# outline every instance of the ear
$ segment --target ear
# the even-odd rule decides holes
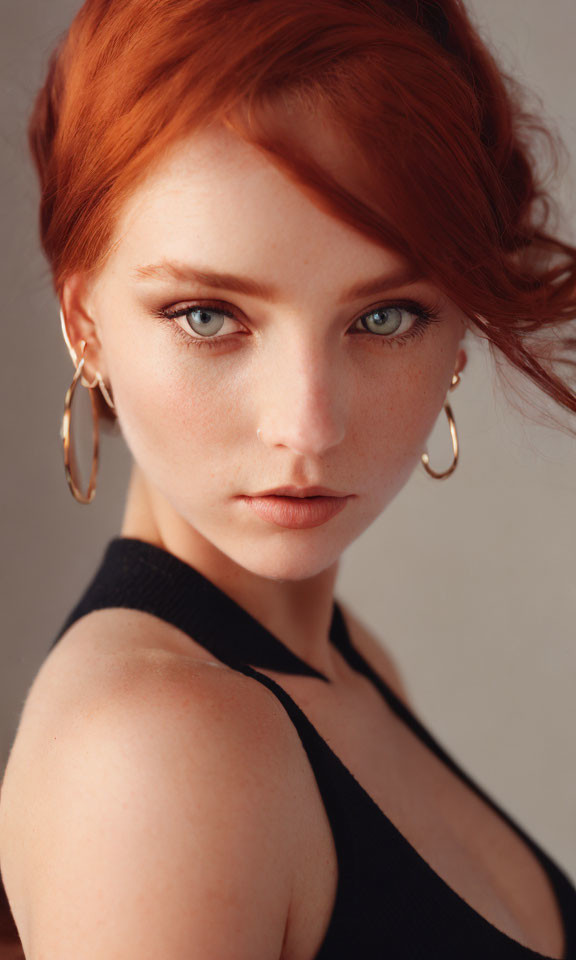
[[[61,295],[61,314],[62,332],[68,351],[76,367],[82,354],[81,341],[87,341],[84,353],[85,360],[82,381],[93,383],[96,371],[106,380],[107,374],[99,329],[93,305],[91,285],[85,273],[78,272],[65,279]]]
[[[464,348],[460,348],[457,353],[455,369],[454,372],[460,374],[465,368],[467,364],[468,360],[468,356],[466,351]]]

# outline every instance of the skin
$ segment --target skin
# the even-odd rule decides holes
[[[395,252],[373,243],[326,212],[257,151],[226,128],[213,127],[178,144],[129,200],[119,220],[115,242],[104,269],[94,278],[75,274],[64,286],[62,304],[70,343],[87,339],[86,377],[99,370],[114,395],[120,426],[135,462],[121,532],[158,544],[197,568],[270,629],[286,646],[333,681],[313,692],[292,676],[282,679],[318,730],[434,869],[493,923],[550,955],[559,956],[563,924],[548,880],[530,853],[386,707],[371,683],[341,664],[328,638],[339,559],[346,547],[375,521],[417,468],[455,373],[465,369],[467,318],[428,279],[342,302],[348,287],[407,266]],[[155,888],[147,878],[204,896],[199,918],[167,901],[171,941],[210,938],[227,928],[220,904],[184,843],[195,833],[188,795],[207,801],[200,835],[218,889],[234,878],[226,839],[222,858],[221,825],[243,808],[243,829],[230,834],[265,859],[236,854],[244,869],[235,899],[259,915],[245,936],[284,940],[282,956],[309,956],[333,907],[338,869],[329,823],[298,741],[279,707],[271,724],[270,695],[249,680],[201,671],[194,657],[182,657],[172,634],[158,650],[157,625],[113,610],[99,612],[64,654],[49,657],[19,731],[18,768],[11,758],[12,821],[4,825],[3,860],[14,864],[11,888],[24,943],[59,935],[58,921],[79,902],[99,902],[89,894],[62,898],[65,882],[30,893],[19,863],[34,877],[72,822],[101,825],[101,798],[111,800],[124,841],[104,854],[81,842],[60,869],[98,884],[103,862],[114,863],[113,889],[136,891],[137,906],[114,913],[107,931],[113,942],[136,943]],[[327,485],[353,495],[344,510],[324,524],[300,531],[277,527],[258,518],[237,496],[286,483]],[[279,288],[274,302],[228,289],[210,290],[190,281],[134,281],[136,267],[174,259],[258,279]],[[405,309],[400,330],[370,331],[359,320],[407,298],[438,308],[441,321],[426,328],[423,337],[399,342],[416,321]],[[176,329],[207,343],[184,319],[160,322],[154,311],[205,302],[214,308],[211,337],[223,339],[218,349],[186,347]],[[72,723],[83,744],[79,755],[66,732],[68,717],[90,711],[99,697],[111,707],[107,727],[84,739],[84,728]],[[94,821],[79,791],[60,791],[52,773],[59,759],[77,784],[78,755],[88,758],[86,794],[98,803]],[[342,139],[316,123],[317,147],[336,174],[342,161]],[[271,761],[252,788],[243,771],[252,767],[252,735],[270,750]],[[127,774],[117,763],[118,724],[123,735],[144,746]],[[359,645],[384,676],[390,676],[368,634]],[[49,746],[45,748],[47,711],[63,703]],[[213,789],[222,768],[230,779],[230,790]],[[386,728],[376,759],[373,731]],[[267,862],[274,862],[275,887],[269,887]],[[236,319],[222,317],[217,306],[234,312]],[[45,830],[28,831],[30,817]],[[304,826],[294,844],[294,821]],[[262,844],[263,823],[273,839]]]
[[[98,276],[73,275],[65,284],[61,301],[72,346],[86,338],[86,377],[98,370],[112,390],[122,433],[135,461],[121,533],[158,544],[197,568],[249,611],[297,655],[335,681],[339,671],[328,636],[339,559],[345,549],[377,519],[419,465],[429,435],[442,410],[454,372],[462,371],[468,359],[461,343],[467,328],[463,312],[428,280],[384,289],[377,295],[340,302],[349,287],[408,265],[398,253],[376,244],[333,217],[252,146],[224,126],[213,126],[178,143],[129,199],[118,221],[114,247]],[[238,496],[289,483],[300,485],[322,484],[352,495],[344,510],[322,525],[297,531],[262,521]],[[214,290],[190,281],[131,279],[136,268],[164,260],[176,261],[253,278],[279,288],[273,301],[225,289]],[[370,311],[403,299],[440,307],[441,322],[429,325],[422,338],[397,342],[417,321],[410,309],[394,314],[381,333]],[[153,312],[198,304],[211,305],[210,338],[226,338],[216,348],[187,346],[177,335],[176,326],[201,341],[197,313],[162,323]],[[318,151],[337,170],[341,140],[318,133]],[[236,319],[222,317],[217,308],[230,310]]]

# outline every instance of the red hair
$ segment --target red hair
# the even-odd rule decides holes
[[[468,316],[470,327],[562,407],[576,413],[576,395],[556,365],[574,365],[576,302],[576,248],[556,237],[551,223],[554,206],[532,152],[534,133],[545,137],[557,168],[562,140],[524,106],[524,89],[501,71],[460,0],[212,0],[86,0],[53,55],[30,119],[29,141],[41,182],[40,235],[58,297],[66,278],[77,270],[98,271],[109,254],[119,213],[133,190],[174,143],[213,121],[223,121],[262,151],[327,210],[368,237],[403,254],[431,278]],[[276,121],[295,104],[331,121],[354,163],[340,180],[319,164],[294,129]],[[113,416],[101,401],[101,416]]]
[[[333,213],[368,237],[402,253],[432,277],[469,318],[479,334],[563,408],[576,413],[576,395],[553,367],[558,362],[574,367],[576,300],[576,248],[554,236],[550,226],[553,204],[530,148],[536,132],[547,140],[557,165],[560,145],[541,120],[525,109],[522,87],[501,71],[458,0],[87,0],[50,58],[48,73],[30,116],[29,141],[41,184],[40,235],[58,297],[67,277],[78,270],[97,271],[110,251],[118,215],[134,188],[173,143],[214,120],[230,124]],[[355,161],[343,183],[317,164],[307,146],[277,127],[278,107],[296,104],[332,120]],[[1,944],[17,939],[0,883]],[[102,400],[101,416],[113,417]]]

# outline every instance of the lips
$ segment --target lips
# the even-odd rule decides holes
[[[272,494],[264,497],[243,497],[242,499],[261,519],[278,526],[299,529],[314,527],[325,523],[334,517],[344,509],[351,498],[344,496],[314,496],[306,498]]]
[[[294,485],[286,485],[280,487],[267,489],[263,491],[248,495],[254,497],[279,496],[284,496],[296,498],[308,498],[320,496],[335,497],[345,497],[348,495],[344,492],[323,486],[298,487]]]

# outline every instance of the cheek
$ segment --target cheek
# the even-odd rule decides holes
[[[153,349],[132,350],[129,363],[117,362],[110,370],[122,433],[135,460],[156,479],[167,478],[172,485],[178,477],[200,476],[199,463],[205,464],[211,450],[222,450],[232,432],[234,411],[238,406],[231,400],[229,390],[222,387],[221,380],[205,361],[187,355],[193,351],[179,351],[160,339]],[[120,351],[116,356],[127,356]]]
[[[433,349],[412,352],[398,363],[384,365],[358,387],[355,419],[358,445],[362,446],[364,461],[380,492],[387,498],[400,490],[418,464],[427,444],[427,439],[442,410],[454,365],[454,356],[449,348],[437,341]]]

